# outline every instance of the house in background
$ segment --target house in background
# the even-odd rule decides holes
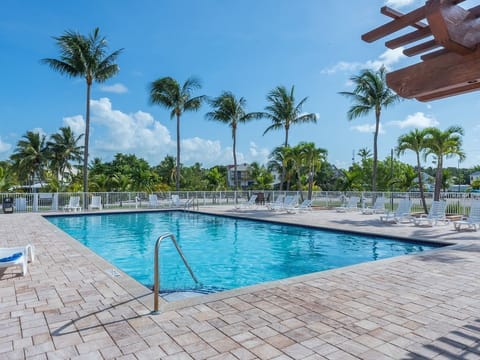
[[[253,185],[255,181],[251,177],[249,169],[250,168],[249,164],[243,163],[245,164],[237,164],[237,172],[238,176],[239,188],[245,189]],[[227,165],[227,184],[230,188],[235,186],[235,169],[234,165]]]
[[[472,182],[480,178],[480,171],[477,171],[470,174],[470,184],[472,184]]]

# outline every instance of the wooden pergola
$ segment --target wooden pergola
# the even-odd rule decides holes
[[[387,85],[403,98],[414,98],[420,101],[428,101],[447,97],[480,89],[480,4],[468,10],[458,5],[466,0],[428,0],[425,5],[405,14],[399,12],[386,6],[381,8],[381,13],[393,19],[389,22],[363,35],[362,39],[367,42],[372,42],[402,30],[408,30],[385,43],[386,47],[393,49],[405,46],[403,53],[408,56],[420,55],[421,62],[392,72],[387,74]],[[410,32],[408,28],[414,28]]]

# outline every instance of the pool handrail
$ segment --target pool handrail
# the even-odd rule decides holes
[[[153,289],[154,299],[154,309],[151,314],[159,314],[159,293],[160,287],[159,264],[159,250],[161,241],[166,238],[171,238],[173,243],[191,276],[197,285],[201,284],[200,283],[194,274],[184,255],[179,246],[173,233],[166,233],[158,237],[155,245],[154,264],[154,285]]]

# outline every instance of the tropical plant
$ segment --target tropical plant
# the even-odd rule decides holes
[[[71,128],[69,127],[62,127],[58,133],[51,135],[50,140],[47,142],[48,154],[50,162],[50,167],[54,172],[57,180],[60,185],[65,181],[66,173],[71,176],[73,167],[71,162],[75,162],[80,163],[83,155],[83,146],[78,146],[77,144],[80,140],[83,134],[75,137]]]
[[[86,108],[84,142],[83,171],[83,189],[85,193],[88,192],[88,164],[89,144],[90,122],[90,107],[91,87],[94,81],[100,83],[104,82],[118,73],[119,68],[115,61],[123,49],[117,50],[107,55],[107,43],[106,38],[100,35],[99,28],[95,28],[91,34],[87,36],[71,31],[67,31],[62,35],[54,38],[60,51],[60,59],[48,58],[43,59],[42,62],[48,65],[54,70],[71,77],[81,77],[85,79],[87,87],[86,100]],[[84,200],[84,207],[88,203]]]
[[[444,159],[458,156],[460,162],[465,159],[465,154],[462,149],[462,137],[464,134],[464,130],[459,126],[452,126],[443,131],[434,127],[432,127],[425,129],[426,134],[425,139],[425,158],[429,155],[433,155],[437,166],[436,170],[434,194],[434,200],[438,201],[440,198],[440,194],[442,187],[443,167]]]
[[[352,107],[348,110],[347,115],[348,119],[352,120],[359,117],[367,115],[373,111],[375,115],[375,125],[373,151],[373,163],[372,186],[372,191],[376,192],[377,165],[378,161],[378,137],[380,126],[380,121],[382,109],[390,106],[401,99],[392,90],[387,87],[386,80],[386,70],[383,65],[377,72],[369,69],[362,71],[359,75],[349,78],[355,86],[354,90],[350,92],[340,92],[340,94],[350,98],[354,103]]]
[[[307,143],[301,143],[297,146],[300,146],[304,157],[304,162],[306,167],[308,180],[308,199],[311,200],[312,198],[313,187],[315,171],[320,169],[322,162],[326,160],[327,153],[328,153],[326,149],[316,148],[315,144],[311,142]]]
[[[207,113],[206,118],[210,120],[218,121],[226,124],[231,127],[233,144],[234,178],[235,190],[238,190],[239,187],[237,167],[236,144],[237,127],[239,123],[244,123],[250,120],[258,118],[258,113],[245,113],[246,100],[242,97],[237,99],[233,93],[225,91],[219,96],[211,100],[210,99],[210,104],[213,109],[213,111]]]
[[[278,174],[284,174],[280,180],[280,184],[279,189],[281,190],[283,187],[283,182],[287,183],[286,184],[286,189],[289,190],[290,185],[290,181],[292,173],[289,167],[289,153],[292,149],[290,147],[280,146],[274,149],[270,155],[270,159],[267,165],[268,170],[275,172]]]
[[[170,187],[174,186],[176,182],[176,160],[173,156],[167,155],[154,169],[159,176],[161,181]]]
[[[28,131],[18,142],[13,154],[11,156],[11,160],[13,161],[19,180],[28,182],[31,186],[37,181],[41,183],[44,178],[44,174],[47,164],[47,156],[46,137],[37,132]]]
[[[308,97],[303,98],[297,105],[295,102],[294,87],[293,85],[289,91],[283,86],[278,86],[267,95],[267,100],[269,105],[265,107],[266,112],[262,112],[257,114],[258,117],[266,118],[271,120],[272,124],[264,131],[264,135],[272,130],[278,130],[285,129],[285,134],[284,147],[288,147],[289,134],[290,126],[303,123],[316,123],[317,117],[315,113],[303,113],[302,108],[308,98]],[[282,166],[281,179],[281,187],[285,181],[286,173],[286,168]]]
[[[422,130],[416,129],[406,134],[402,135],[398,138],[396,151],[398,155],[405,154],[406,150],[410,150],[414,152],[416,156],[417,168],[418,184],[422,203],[425,213],[428,213],[428,210],[425,198],[424,191],[422,172],[422,168],[420,158],[421,154],[425,149],[425,143],[426,133],[425,129]]]
[[[361,158],[362,162],[365,161],[372,156],[371,150],[367,148],[361,148],[357,153],[357,155]]]
[[[290,162],[291,166],[296,178],[296,190],[300,192],[301,201],[303,201],[302,182],[302,172],[304,167],[305,161],[305,157],[301,146],[296,146],[292,148],[288,148],[291,150],[287,154],[287,158]]]
[[[192,77],[186,80],[182,86],[174,79],[170,77],[166,77],[153,81],[150,86],[150,102],[153,104],[157,104],[171,110],[170,115],[171,119],[176,118],[177,123],[176,124],[177,155],[176,160],[176,190],[179,191],[180,187],[180,120],[183,113],[189,111],[198,111],[206,97],[205,95],[192,97],[193,92],[201,88],[201,84],[199,80]]]

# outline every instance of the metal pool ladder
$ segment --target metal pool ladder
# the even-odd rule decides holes
[[[175,236],[171,233],[165,233],[158,238],[155,245],[154,264],[154,285],[153,289],[154,297],[154,311],[151,313],[158,314],[159,312],[159,293],[160,287],[159,264],[159,250],[161,241],[166,238],[171,238],[172,241],[177,250],[177,251],[194,281],[198,285],[200,284],[193,272],[176,240]]]

